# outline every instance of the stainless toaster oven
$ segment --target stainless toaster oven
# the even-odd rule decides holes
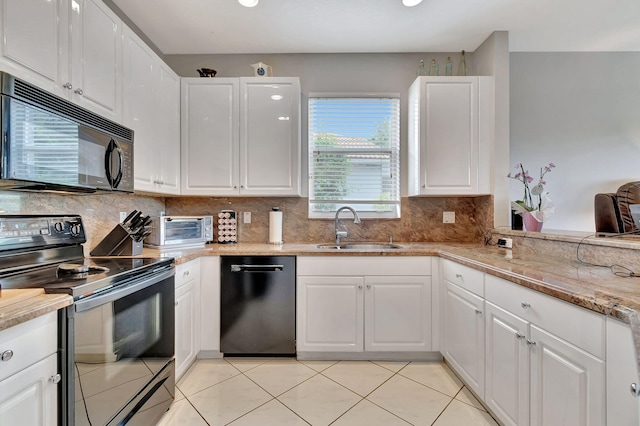
[[[151,234],[146,237],[145,242],[145,246],[157,248],[200,247],[213,240],[213,220],[212,216],[162,216],[152,218]]]

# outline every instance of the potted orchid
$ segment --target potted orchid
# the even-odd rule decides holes
[[[524,186],[523,199],[511,202],[512,208],[517,214],[522,214],[523,222],[527,231],[540,231],[543,223],[553,212],[554,208],[548,195],[543,186],[547,184],[543,177],[555,167],[555,163],[551,163],[540,169],[539,180],[534,186],[530,186],[534,180],[525,169],[522,163],[518,163],[515,167],[518,171],[514,176],[510,172],[507,177],[521,182]]]

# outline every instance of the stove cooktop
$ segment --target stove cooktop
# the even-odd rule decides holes
[[[125,284],[132,279],[141,277],[161,269],[169,269],[173,262],[173,258],[111,258],[86,258],[72,259],[61,263],[25,270],[8,273],[0,276],[0,288],[4,289],[31,288],[44,288],[46,293],[62,293],[72,295],[75,300],[114,287]]]

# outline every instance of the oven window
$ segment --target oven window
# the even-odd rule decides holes
[[[202,238],[203,232],[204,221],[200,220],[173,220],[165,222],[165,236],[166,242],[171,242],[187,240],[198,240]]]
[[[145,388],[168,363],[172,362],[174,350],[174,282],[171,278],[128,295],[87,310],[77,308],[74,319],[75,389],[75,416],[77,425],[90,424],[105,424]],[[172,399],[171,389],[160,388],[152,399],[159,402]]]

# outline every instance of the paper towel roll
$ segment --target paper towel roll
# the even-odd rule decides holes
[[[269,243],[274,244],[282,244],[283,242],[282,238],[283,226],[283,215],[281,211],[277,208],[273,208],[269,215]]]

